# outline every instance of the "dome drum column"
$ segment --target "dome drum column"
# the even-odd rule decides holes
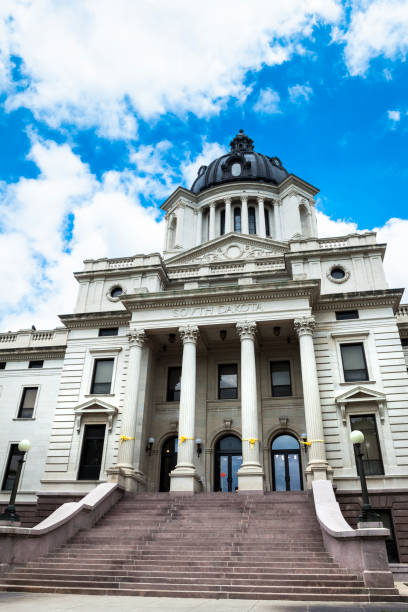
[[[232,231],[232,217],[231,202],[231,198],[227,198],[223,201],[225,202],[225,232],[226,234]]]
[[[241,232],[244,234],[249,234],[248,210],[248,200],[247,196],[242,196],[241,199]]]
[[[209,240],[213,240],[216,236],[215,219],[215,206],[216,206],[215,202],[211,202],[209,206]]]
[[[259,232],[258,232],[261,237],[266,238],[265,216],[264,202],[264,198],[260,197],[258,197],[258,210],[259,228]]]

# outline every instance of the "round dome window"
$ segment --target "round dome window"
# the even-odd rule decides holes
[[[344,270],[340,267],[336,267],[332,269],[330,273],[331,277],[336,280],[341,280],[345,278],[346,274]]]
[[[231,167],[231,172],[232,176],[240,176],[241,172],[241,164],[237,163],[233,163]]]
[[[113,288],[112,289],[110,292],[110,297],[116,299],[114,298],[119,298],[123,293],[123,289],[119,286],[117,286]]]

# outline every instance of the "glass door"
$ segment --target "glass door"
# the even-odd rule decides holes
[[[222,492],[231,492],[238,489],[238,477],[237,473],[242,463],[242,449],[241,440],[235,436],[226,436],[217,442],[215,453],[215,467],[214,490]]]
[[[174,470],[177,464],[178,444],[178,436],[173,436],[165,441],[162,448],[161,457],[160,486],[160,492],[166,492],[170,491],[170,472]]]
[[[276,491],[297,491],[302,490],[301,462],[300,461],[300,448],[299,443],[293,436],[285,434],[275,438],[272,444],[272,457],[273,489]]]

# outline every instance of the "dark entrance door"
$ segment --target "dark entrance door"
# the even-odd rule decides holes
[[[237,472],[242,463],[242,444],[240,439],[236,436],[232,435],[228,435],[218,440],[215,450],[215,467],[214,490],[223,492],[234,491],[238,488],[238,479]]]
[[[78,475],[78,480],[99,480],[102,460],[106,425],[85,425],[80,464]]]
[[[301,467],[300,446],[298,441],[293,435],[285,434],[275,438],[272,443],[272,459],[273,489],[276,491],[297,491],[302,490],[303,486],[301,472]]]
[[[178,441],[178,436],[173,436],[165,441],[162,448],[161,457],[160,486],[160,492],[166,492],[170,491],[170,478],[169,474],[176,467],[177,463]]]

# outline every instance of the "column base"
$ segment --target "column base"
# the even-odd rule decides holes
[[[202,491],[202,484],[196,472],[195,468],[177,467],[170,474],[170,494],[187,494],[192,495]]]
[[[312,482],[315,480],[328,480],[332,481],[333,477],[333,470],[327,462],[323,461],[317,461],[308,463],[305,473],[307,484],[307,488],[310,489],[312,488]]]
[[[128,492],[134,493],[138,493],[146,491],[146,480],[144,474],[140,471],[131,468],[119,467],[115,467],[107,470],[108,482],[113,483],[117,483]]]
[[[238,479],[238,493],[264,492],[264,474],[262,468],[259,466],[243,466],[237,471]]]

